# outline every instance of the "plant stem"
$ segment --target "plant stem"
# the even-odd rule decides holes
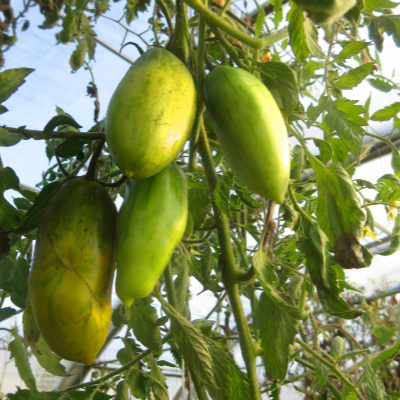
[[[226,215],[213,203],[213,208],[216,220],[219,240],[221,251],[221,263],[223,280],[232,308],[238,330],[241,349],[246,366],[252,400],[261,400],[256,371],[256,356],[253,341],[240,298],[239,285],[234,281],[239,272],[239,270],[235,260],[233,250],[230,239],[228,219]],[[199,147],[200,154],[202,158],[211,194],[216,189],[217,180],[207,136],[202,123]]]
[[[358,399],[365,400],[364,396],[362,396],[357,387],[344,374],[338,367],[323,357],[320,353],[313,350],[308,344],[297,337],[296,342],[302,346],[308,353],[319,361],[332,371],[336,376],[353,389],[356,394]]]
[[[237,29],[231,25],[224,19],[219,16],[213,12],[207,7],[199,0],[184,0],[189,6],[193,8],[203,16],[210,25],[217,27],[221,29],[235,38],[246,44],[251,47],[257,49],[264,48],[270,46],[276,42],[286,37],[288,33],[286,28],[264,38],[254,38],[241,31]]]
[[[5,126],[0,127],[3,128],[11,132],[19,134],[25,139],[43,140],[44,139],[63,139],[76,138],[90,140],[97,140],[104,139],[105,135],[102,133],[84,133],[82,132],[78,133],[74,131],[67,131],[63,132],[55,131],[48,137],[40,130],[35,130],[23,128],[17,128]]]

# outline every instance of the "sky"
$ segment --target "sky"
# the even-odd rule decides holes
[[[85,130],[93,125],[93,100],[86,95],[86,87],[91,78],[89,72],[83,69],[72,74],[69,65],[69,58],[74,47],[70,45],[56,45],[55,33],[37,28],[43,18],[36,9],[28,15],[32,22],[28,31],[20,33],[20,37],[16,44],[6,55],[6,63],[3,69],[27,67],[36,69],[26,79],[26,83],[4,104],[10,111],[1,115],[1,124],[13,127],[25,126],[30,129],[43,129],[50,118],[56,115],[55,106],[61,107],[65,112],[70,113]],[[0,147],[0,155],[4,166],[11,166],[20,178],[21,183],[34,187],[41,179],[41,173],[49,166],[42,141],[27,140],[9,148]],[[99,92],[101,108],[100,119],[104,117],[108,103],[115,88],[129,67],[128,63],[98,45],[96,51],[96,61],[93,65],[93,71]],[[349,279],[355,283],[366,287],[369,294],[382,286],[391,286],[400,282],[399,256],[396,254],[390,257],[375,257],[373,265],[366,269],[348,272]],[[390,155],[364,165],[357,172],[356,176],[374,181],[384,174],[391,172]],[[114,23],[103,18],[98,21],[96,29],[100,37],[116,49],[120,47],[123,30]],[[192,315],[194,319],[202,317],[213,305],[213,301],[204,293],[200,295],[201,287],[194,285],[191,289],[193,294],[192,307]],[[382,58],[384,75],[391,76],[400,54],[399,50],[389,40]],[[349,94],[349,97],[360,100],[364,103],[369,94],[369,89],[361,86]],[[386,96],[377,96],[373,98],[372,107],[378,109],[394,100]],[[134,46],[129,46],[124,49],[124,54],[134,60],[138,54]],[[142,32],[146,26],[141,21],[132,23],[132,29]],[[389,222],[383,218],[379,221],[387,227]],[[133,35],[131,40],[138,41]]]

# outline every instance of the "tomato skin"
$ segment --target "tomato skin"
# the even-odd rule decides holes
[[[117,218],[117,266],[116,289],[119,298],[128,306],[133,303],[134,298],[148,296],[153,290],[157,282],[168,263],[175,248],[183,236],[186,227],[188,214],[187,185],[185,176],[176,165],[172,164],[161,172],[153,177],[142,180],[132,180],[128,182],[129,188]]]
[[[228,66],[218,66],[206,77],[204,85],[204,93],[205,101],[210,118],[211,125],[216,133],[228,165],[237,176],[240,182],[245,185],[252,191],[266,198],[282,203],[288,186],[290,170],[290,156],[288,138],[285,122],[279,109],[272,95],[261,81],[245,70]]]
[[[195,86],[191,74],[184,64],[177,57],[167,50],[159,48],[154,48],[140,57],[130,68],[119,84],[112,97],[108,109],[105,123],[107,139],[113,156],[121,169],[127,177],[140,178],[147,178],[159,172],[175,159],[182,148],[192,129],[196,112],[197,103]]]
[[[29,281],[29,289],[33,314],[43,337],[52,350],[63,358],[87,364],[92,364],[105,341],[111,321],[111,292],[114,269],[114,253],[116,209],[106,190],[98,183],[81,178],[73,178],[65,183],[51,200],[39,228],[35,250],[33,266]]]

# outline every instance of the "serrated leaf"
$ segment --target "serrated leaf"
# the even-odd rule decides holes
[[[258,6],[258,10],[256,23],[255,32],[255,36],[257,37],[261,34],[265,20],[265,12],[263,7],[259,5]]]
[[[366,63],[343,74],[336,80],[335,85],[338,89],[352,89],[363,81],[367,76],[371,74],[371,73],[374,68],[375,64],[371,62],[372,63]]]
[[[61,363],[61,358],[54,353],[52,351],[44,340],[41,335],[36,342],[31,344],[31,348],[32,352],[36,358],[41,367],[53,375],[58,376],[67,376],[68,374],[65,368]]]
[[[156,362],[153,355],[150,355],[147,359],[150,370],[149,378],[151,379],[152,383],[152,390],[156,400],[169,400],[167,384],[166,383],[166,379],[160,368]]]
[[[20,376],[27,386],[29,388],[32,390],[37,390],[36,386],[36,382],[31,369],[26,350],[21,337],[15,332],[13,332],[14,340],[10,342],[8,347],[12,358],[14,359],[16,367]]]
[[[77,45],[70,58],[69,62],[71,67],[74,72],[80,69],[82,65],[83,65],[85,60],[85,56],[87,52],[88,46],[86,38],[81,38],[80,40],[79,38]]]
[[[368,79],[368,81],[372,87],[386,93],[391,91],[392,90],[397,88],[397,86],[395,83],[384,77],[377,77]]]
[[[50,137],[53,133],[56,127],[64,125],[70,126],[77,129],[81,128],[81,126],[70,116],[65,114],[61,114],[54,117],[47,123],[43,131],[44,136],[46,137]]]
[[[397,214],[395,218],[395,223],[392,232],[391,237],[391,241],[390,245],[387,249],[380,253],[379,254],[379,255],[386,256],[394,254],[395,252],[399,250],[400,246],[400,212],[397,212]]]
[[[85,141],[83,139],[79,138],[69,138],[55,148],[55,154],[59,157],[66,158],[70,158],[79,154],[82,152]]]
[[[372,369],[375,371],[379,368],[384,365],[395,357],[400,353],[400,341],[397,341],[393,346],[387,349],[382,351],[377,355],[370,359],[370,364]]]
[[[400,102],[395,102],[390,105],[385,107],[382,109],[375,112],[371,117],[372,120],[379,121],[386,121],[391,119],[397,116],[400,112]]]
[[[364,372],[359,381],[357,385],[362,388],[366,395],[368,399],[381,400],[387,400],[386,391],[385,387],[379,375],[374,370],[368,362],[364,368]]]
[[[367,48],[369,44],[367,42],[363,41],[353,41],[346,43],[341,52],[334,58],[334,62],[339,63],[343,62],[347,59],[357,55],[365,48]]]
[[[125,11],[125,15],[126,21],[129,25],[135,17],[136,17],[138,12],[146,10],[150,3],[150,0],[127,0],[126,2]]]
[[[235,362],[232,356],[225,347],[214,341],[209,340],[209,346],[214,366],[214,370],[217,386],[216,390],[210,392],[213,400],[247,400],[251,398],[247,375],[241,371]]]
[[[27,233],[36,228],[40,222],[47,208],[49,200],[55,195],[63,183],[64,182],[54,182],[49,184],[44,187],[36,198],[32,206],[25,215],[19,226],[16,230],[20,233]]]
[[[161,352],[161,342],[160,329],[157,323],[158,317],[156,309],[151,304],[151,300],[147,298],[142,299],[136,299],[129,312],[128,326],[132,329],[135,336],[139,341],[154,352],[157,353]]]
[[[25,77],[35,70],[34,69],[28,68],[18,68],[16,69],[10,69],[0,72],[0,102],[3,102],[9,98],[18,88],[20,86],[25,82]]]
[[[271,268],[269,259],[264,249],[261,248],[254,254],[253,259],[253,264],[255,271],[257,277],[265,293],[271,301],[275,303],[276,306],[281,308],[291,315],[297,319],[303,319],[305,316],[303,312],[297,307],[290,304],[284,299],[282,295],[279,291],[270,281],[269,273],[268,268]]]
[[[261,79],[271,92],[277,102],[279,107],[286,115],[290,115],[297,107],[299,103],[299,90],[296,77],[294,71],[284,63],[271,61],[267,63],[259,64],[258,68],[261,73]]]
[[[6,190],[11,189],[19,190],[19,179],[13,169],[9,167],[4,167],[6,168],[0,168],[0,193],[2,193]]]
[[[211,392],[218,390],[215,378],[212,358],[206,338],[201,331],[197,328],[188,320],[181,315],[170,305],[164,301],[162,301],[162,305],[165,312],[171,319],[173,321],[174,325],[172,332],[183,356],[186,364],[189,368],[191,374],[196,374],[197,379],[196,380],[202,387],[207,388]]]
[[[283,309],[279,307],[263,293],[260,298],[255,311],[255,323],[261,339],[261,343],[263,351],[263,359],[265,368],[268,374],[269,378],[274,379],[284,380],[287,372],[289,362],[290,346],[294,341],[297,330],[296,328],[298,321]]]
[[[318,225],[314,224],[307,220],[303,219],[302,224],[306,240],[299,243],[306,257],[306,266],[312,281],[317,289],[319,298],[323,306],[327,312],[345,319],[352,319],[362,314],[353,308],[340,297],[341,290],[338,286],[338,280],[336,271],[328,264],[327,257],[327,248],[326,250],[327,239],[325,235]]]
[[[293,51],[296,57],[300,60],[305,60],[310,54],[310,50],[308,45],[305,31],[304,26],[305,20],[303,11],[299,8],[293,4],[291,9],[288,15],[289,25],[288,29],[289,35],[289,41]]]
[[[20,257],[18,259],[14,259],[9,256],[0,261],[0,288],[6,291],[10,296],[13,303],[20,308],[25,308],[28,285],[27,285],[29,273],[29,264],[24,258]]]
[[[60,393],[56,392],[38,392],[34,390],[21,389],[19,387],[16,393],[8,393],[7,395],[7,399],[10,400],[59,400],[60,396]]]
[[[19,311],[11,307],[5,307],[0,309],[0,322],[5,320],[19,313]]]
[[[12,132],[6,128],[0,127],[0,146],[9,147],[7,146],[12,146],[16,144],[25,137],[15,132]]]
[[[399,4],[398,3],[390,1],[391,0],[365,0],[365,9],[369,11],[379,10],[390,9],[395,7]]]
[[[376,32],[383,31],[392,36],[393,40],[398,48],[400,45],[400,15],[384,15],[382,16],[376,17],[371,20],[370,29],[370,35],[371,33],[371,26],[376,35]],[[383,42],[383,37],[382,40]]]
[[[321,227],[327,235],[332,246],[335,252],[335,258],[343,267],[352,268],[358,268],[366,266],[365,260],[362,260],[359,241],[361,236],[362,226],[362,222],[365,216],[361,209],[360,201],[359,200],[351,178],[345,169],[339,166],[326,166],[316,158],[310,155],[309,160],[314,170],[318,186],[318,192],[317,215]]]

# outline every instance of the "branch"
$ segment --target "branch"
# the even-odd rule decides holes
[[[90,132],[82,132],[78,133],[74,131],[53,131],[50,136],[44,134],[42,130],[37,130],[27,129],[23,127],[17,128],[9,127],[4,125],[0,127],[11,132],[19,134],[25,138],[22,139],[32,139],[36,140],[51,139],[60,139],[79,138],[87,140],[95,140],[104,139],[105,137],[104,133]]]
[[[184,0],[188,5],[194,9],[201,15],[202,15],[209,25],[216,27],[221,29],[235,38],[253,48],[258,49],[264,48],[270,46],[276,42],[286,37],[288,33],[287,29],[280,30],[275,33],[263,38],[254,38],[239,30],[234,27],[225,20],[213,12],[211,10],[198,0]]]

